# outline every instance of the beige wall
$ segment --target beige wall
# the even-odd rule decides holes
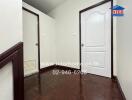
[[[62,4],[49,13],[49,15],[56,19],[56,37],[57,55],[57,62],[70,63],[79,63],[79,11],[90,6],[95,4],[103,0],[68,0]],[[116,76],[116,18],[114,18],[114,67],[114,73]],[[72,65],[67,65],[71,67],[79,68],[79,66],[77,66],[70,64]],[[114,0],[114,3],[116,3],[116,0]]]
[[[118,4],[124,6],[126,8],[125,11],[125,16],[123,17],[118,17],[117,22],[117,44],[118,42],[117,46],[118,60],[118,62],[117,75],[121,84],[121,86],[123,90],[123,92],[124,92],[127,99],[128,100],[132,100],[132,44],[131,46],[132,40],[132,27],[131,29],[132,23],[132,5],[131,7],[132,1],[130,0],[118,0]]]
[[[46,64],[48,63],[55,64],[56,60],[56,51],[55,36],[55,20],[42,12],[31,6],[24,2],[23,3],[23,7],[24,7],[38,14],[39,14],[40,22],[40,56],[41,68],[49,66]]]
[[[2,53],[16,44],[21,41],[22,41],[22,1],[20,0],[2,0],[0,4],[0,54]],[[12,74],[12,64],[10,63],[8,64],[4,67],[5,68],[0,69],[0,100],[13,100],[13,85],[12,87],[13,82],[12,77],[13,77]]]

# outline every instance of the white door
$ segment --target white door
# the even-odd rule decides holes
[[[98,6],[94,8],[81,13],[81,56],[82,68],[82,72],[94,74],[102,76],[111,77],[111,8],[111,2],[109,2],[102,5]]]
[[[35,44],[38,43],[38,21],[37,16],[31,13],[24,10],[23,11],[23,34],[24,50],[24,75],[26,76],[32,74],[36,72],[38,72],[38,46]]]

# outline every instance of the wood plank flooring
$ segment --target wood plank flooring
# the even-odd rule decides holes
[[[33,75],[29,77],[25,78],[25,100],[123,100],[119,90],[118,91],[117,83],[111,79],[94,75],[89,74],[85,75],[74,74],[70,75],[65,75],[61,74],[57,75],[53,75],[53,70],[50,70],[50,71],[42,73],[40,76],[40,81],[39,79],[39,75],[37,74]]]

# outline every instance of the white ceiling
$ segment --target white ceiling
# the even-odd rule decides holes
[[[44,13],[48,13],[49,12],[56,7],[65,1],[67,0],[22,0],[25,2],[40,10],[44,12]]]

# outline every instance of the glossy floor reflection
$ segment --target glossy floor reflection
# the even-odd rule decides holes
[[[86,75],[74,75],[76,74],[68,75],[63,75],[61,74],[57,75],[53,75],[53,71],[51,70],[52,71],[44,72],[44,73],[40,75],[40,82],[39,79],[39,75],[36,74],[29,77],[25,78],[25,100],[123,100],[117,87],[117,86],[116,82],[112,81],[111,79],[93,75],[88,74]]]

